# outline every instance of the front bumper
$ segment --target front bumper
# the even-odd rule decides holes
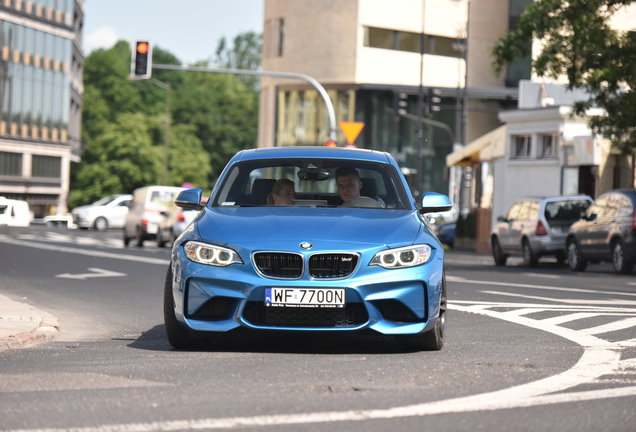
[[[267,278],[257,273],[251,262],[223,267],[213,267],[192,262],[185,257],[181,245],[176,245],[173,249],[172,266],[173,280],[172,284],[176,318],[189,329],[205,332],[226,332],[239,327],[275,331],[355,331],[371,329],[383,334],[414,334],[432,329],[439,315],[443,269],[443,251],[435,248],[428,263],[412,268],[387,270],[380,267],[367,265],[376,250],[357,252],[361,254],[360,263],[352,275],[342,279],[314,279],[304,274],[300,279],[286,280]],[[346,304],[344,308],[297,308],[264,306],[265,289],[270,287],[295,288],[345,288]]]

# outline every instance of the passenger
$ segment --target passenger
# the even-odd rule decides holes
[[[272,191],[267,197],[267,204],[270,205],[284,206],[285,205],[292,205],[295,198],[294,182],[288,179],[284,178],[276,181],[273,186]]]
[[[345,202],[341,205],[344,207],[383,207],[379,202],[369,197],[361,196],[360,192],[362,188],[362,182],[360,179],[359,173],[354,167],[339,167],[336,171],[336,181],[340,197]]]

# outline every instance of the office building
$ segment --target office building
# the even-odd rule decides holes
[[[81,47],[83,16],[83,0],[0,0],[0,196],[27,201],[36,218],[53,213],[65,213],[69,189],[70,163],[79,160],[81,126],[83,55]]]

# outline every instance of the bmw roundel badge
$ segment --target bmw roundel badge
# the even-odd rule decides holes
[[[314,246],[310,243],[308,242],[304,242],[300,244],[300,246],[301,248],[307,250],[311,249]]]

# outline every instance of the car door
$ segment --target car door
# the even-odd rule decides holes
[[[611,232],[616,225],[619,202],[618,197],[614,194],[609,194],[605,208],[602,215],[597,218],[595,226],[593,247],[594,255],[604,259],[609,259],[610,255],[610,249],[609,244],[611,236]]]
[[[596,257],[598,253],[599,247],[598,245],[600,232],[599,223],[599,219],[602,218],[609,199],[609,195],[602,195],[589,207],[581,224],[577,227],[576,238],[578,239],[582,252],[589,257]]]
[[[121,197],[114,205],[111,212],[110,217],[110,223],[109,223],[111,227],[123,227],[125,222],[125,218],[129,210],[128,206],[131,202],[130,198]]]
[[[530,218],[533,201],[523,201],[521,204],[518,215],[516,220],[511,223],[510,228],[510,250],[516,254],[520,254],[522,250],[522,239],[529,224],[530,226]]]
[[[500,244],[503,250],[508,253],[511,248],[511,237],[512,225],[518,218],[519,212],[521,208],[522,202],[517,202],[510,208],[504,220],[500,220],[497,225],[495,230],[497,235],[499,239]]]

